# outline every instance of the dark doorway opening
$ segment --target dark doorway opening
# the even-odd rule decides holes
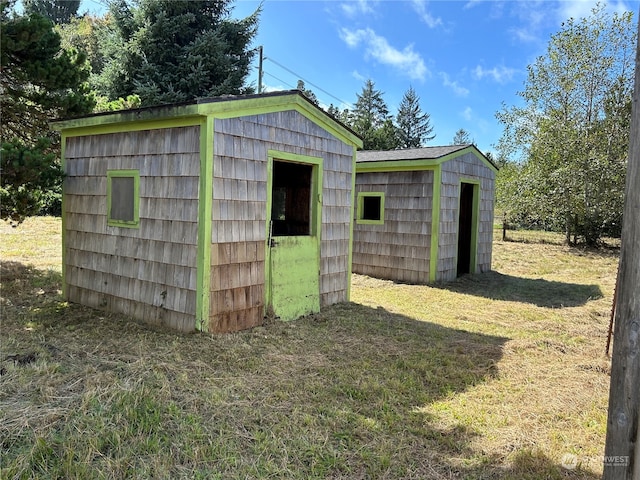
[[[460,192],[459,222],[458,233],[458,248],[457,277],[471,272],[473,225],[474,189],[474,184],[466,183],[461,183]]]
[[[272,236],[296,236],[311,235],[311,193],[313,166],[288,162],[273,161],[272,207],[271,215],[272,223]]]

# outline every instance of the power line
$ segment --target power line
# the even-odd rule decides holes
[[[347,102],[335,96],[329,92],[325,90],[319,86],[304,78],[300,75],[292,70],[283,65],[270,57],[264,57],[264,59],[270,61],[291,74],[320,91],[339,102],[342,105],[351,105],[351,102]]]
[[[294,89],[296,88],[287,82],[266,71],[263,71],[264,74],[269,76],[280,82],[289,87]]]

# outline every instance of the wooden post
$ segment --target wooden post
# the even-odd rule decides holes
[[[625,204],[623,216],[623,223],[619,278],[619,289],[616,308],[610,391],[603,480],[638,480],[640,476],[640,459],[637,455],[640,449],[638,445],[640,386],[640,39],[639,37],[636,54],[635,86],[633,100],[630,145],[627,171]]]

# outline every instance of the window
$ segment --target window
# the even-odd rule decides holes
[[[139,170],[113,170],[107,172],[107,225],[114,226],[136,228],[139,226]]]
[[[362,192],[358,194],[357,213],[357,223],[362,224],[384,224],[384,192]]]

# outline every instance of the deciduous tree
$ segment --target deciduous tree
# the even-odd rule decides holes
[[[567,243],[580,239],[594,245],[604,233],[616,233],[620,231],[625,166],[633,80],[633,47],[636,33],[631,14],[609,14],[601,3],[595,7],[589,17],[580,20],[568,19],[558,33],[552,36],[545,54],[528,67],[528,77],[523,91],[519,93],[526,104],[522,107],[505,107],[496,115],[505,127],[498,147],[506,155],[520,154],[523,175],[513,180],[520,183],[519,191],[527,190],[531,201],[522,206],[528,210],[520,212],[565,230]]]

